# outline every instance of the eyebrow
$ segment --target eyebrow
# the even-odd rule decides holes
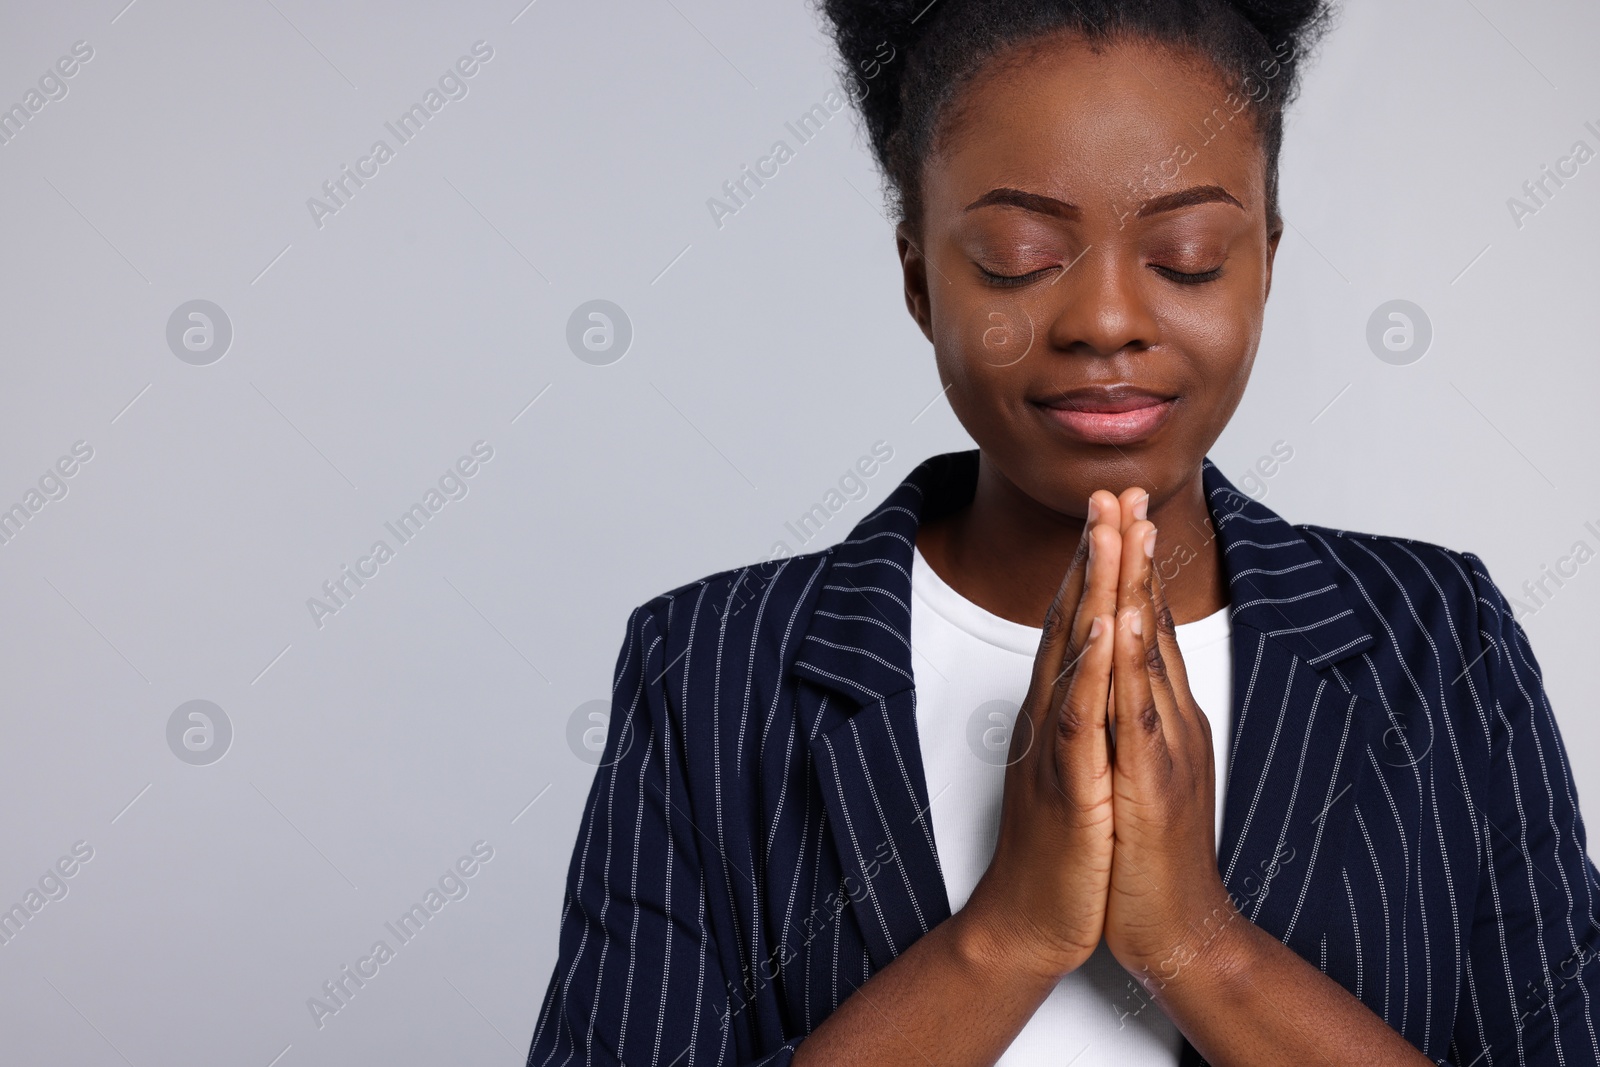
[[[991,190],[968,205],[965,212],[988,206],[1010,206],[1053,217],[1074,220],[1080,216],[1080,209],[1075,205],[1049,196],[1004,187]],[[1146,217],[1203,203],[1218,202],[1230,203],[1243,210],[1243,204],[1218,185],[1200,185],[1149,199],[1143,202],[1135,213],[1135,217]]]
[[[1243,205],[1223,188],[1216,185],[1200,185],[1143,201],[1136,213],[1136,217],[1148,217],[1152,215],[1198,204],[1212,202],[1221,202],[1230,203],[1243,210]]]
[[[1015,189],[1002,187],[991,190],[968,205],[965,211],[971,211],[981,207],[998,205],[1016,207],[1036,213],[1072,220],[1078,219],[1080,212],[1077,206],[1058,199],[1040,194],[1030,193]]]

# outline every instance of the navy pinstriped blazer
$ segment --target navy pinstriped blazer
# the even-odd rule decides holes
[[[711,576],[655,598],[632,613],[616,670],[610,731],[571,858],[556,964],[531,1043],[529,1065],[787,1065],[797,1045],[849,994],[950,913],[930,825],[916,729],[909,629],[911,548],[919,523],[965,505],[976,486],[977,451],[939,455],[924,462],[835,548]],[[1219,871],[1244,914],[1343,985],[1436,1062],[1464,1065],[1599,1064],[1600,878],[1589,858],[1569,766],[1527,637],[1478,557],[1415,541],[1292,525],[1236,491],[1207,459],[1202,475],[1231,590],[1234,703]],[[1128,1001],[1107,1011],[1157,1010],[1130,984]]]

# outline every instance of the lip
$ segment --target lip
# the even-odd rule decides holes
[[[1153,435],[1169,418],[1175,406],[1175,398],[1132,386],[1085,387],[1066,391],[1033,401],[1047,417],[1071,436],[1085,443],[1103,445],[1123,445],[1136,443]]]

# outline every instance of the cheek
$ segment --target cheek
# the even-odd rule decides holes
[[[959,334],[962,358],[972,366],[973,373],[987,376],[1019,364],[1039,346],[1041,332],[1026,308],[1018,303],[991,302],[973,309]]]
[[[943,381],[950,383],[950,402],[958,409],[989,404],[994,397],[1015,392],[1015,384],[1025,368],[1038,357],[1047,343],[1044,330],[1037,325],[1036,317],[1021,300],[985,294],[978,299],[952,300],[936,311],[934,322],[935,353]]]
[[[1225,307],[1206,309],[1189,306],[1169,311],[1163,318],[1163,338],[1210,364],[1234,362],[1247,357],[1253,349],[1260,332],[1260,316],[1231,303]]]
[[[1209,394],[1226,393],[1241,390],[1248,376],[1261,333],[1264,306],[1239,291],[1218,288],[1213,299],[1202,301],[1170,301],[1157,312],[1163,339],[1187,354],[1195,364],[1195,379]]]

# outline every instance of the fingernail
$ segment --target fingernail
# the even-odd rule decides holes
[[[1146,492],[1134,506],[1134,516],[1136,520],[1143,520],[1147,518],[1147,514],[1149,501],[1149,497]]]
[[[1142,614],[1137,613],[1132,616],[1130,623],[1130,628],[1135,635],[1142,635]]]
[[[1087,522],[1090,526],[1099,520],[1100,512],[1100,506],[1097,500],[1092,497],[1089,500],[1087,510]]]
[[[1147,558],[1153,558],[1155,551],[1156,535],[1156,531],[1153,529],[1147,533],[1144,543],[1144,550]]]
[[[1089,634],[1090,641],[1098,638],[1103,631],[1104,627],[1101,617],[1096,616],[1092,622]]]

